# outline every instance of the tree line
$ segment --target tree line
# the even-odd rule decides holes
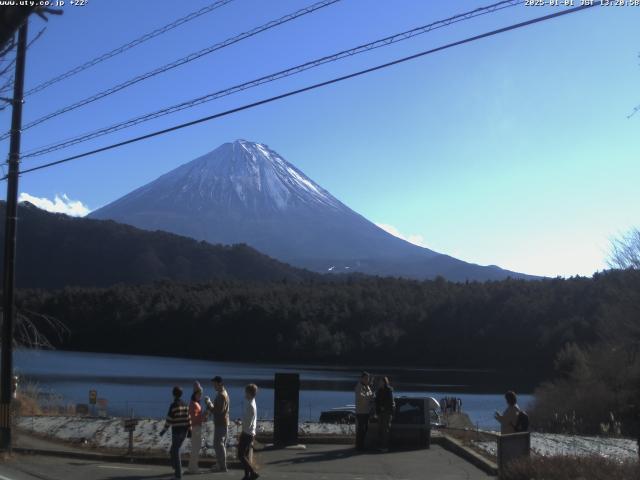
[[[452,283],[441,278],[425,281],[357,276],[294,281],[264,282],[222,280],[199,284],[179,283],[166,281],[143,285],[122,285],[105,288],[68,288],[57,290],[27,290],[19,292],[18,305],[23,314],[34,313],[62,321],[70,332],[55,342],[57,347],[72,350],[161,355],[228,360],[303,362],[472,368],[514,369],[535,380],[553,378],[559,353],[569,345],[578,345],[582,348],[600,344],[605,337],[624,338],[631,318],[638,313],[640,302],[640,272],[636,270],[611,270],[589,278],[551,279],[538,281],[510,280],[491,282]]]

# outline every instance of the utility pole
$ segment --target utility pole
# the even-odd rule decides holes
[[[16,56],[14,89],[12,101],[12,116],[10,145],[8,163],[6,213],[3,276],[3,313],[1,334],[0,371],[0,450],[10,451],[12,444],[13,355],[13,340],[15,317],[16,317],[14,296],[15,282],[15,266],[17,222],[18,187],[24,82],[28,28],[28,20],[25,20],[19,30]]]

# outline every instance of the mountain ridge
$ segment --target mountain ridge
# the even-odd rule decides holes
[[[302,281],[320,277],[314,273],[290,266],[271,258],[246,245],[221,246],[214,245],[166,232],[152,232],[110,221],[71,217],[64,214],[47,212],[27,202],[19,204],[16,285],[21,288],[106,287],[118,284],[142,284],[165,280],[189,282],[204,282],[214,280],[268,281]],[[0,227],[0,244],[4,243],[4,223]],[[0,201],[0,215],[5,215],[6,203]]]
[[[433,278],[439,275],[454,281],[475,280],[498,280],[508,277],[535,278],[524,274],[468,263],[410,243],[390,234],[344,204],[265,144],[238,140],[223,144],[214,150],[168,172],[90,214],[92,218],[109,219],[150,230],[162,230],[214,243],[228,244],[245,243],[272,257],[301,268],[308,268],[318,272],[360,272],[369,274],[399,276],[422,279]]]

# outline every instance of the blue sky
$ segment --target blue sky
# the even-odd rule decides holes
[[[261,142],[270,146],[359,213],[437,251],[482,264],[495,264],[514,270],[541,275],[588,275],[603,268],[610,238],[640,223],[639,154],[640,115],[626,118],[640,100],[640,7],[599,7],[431,55],[400,66],[93,157],[23,176],[19,192],[51,200],[64,195],[94,210],[171,169],[238,137]],[[478,1],[344,1],[235,45],[24,132],[23,150],[28,150],[350,47],[491,3]],[[124,80],[312,3],[298,0],[236,0],[218,10],[27,99],[23,115],[26,122]],[[64,6],[64,16],[51,18],[44,35],[28,52],[27,88],[211,2],[202,0],[147,2],[89,0],[87,7]],[[325,66],[35,160],[25,160],[24,168],[229,108],[549,12],[549,8],[518,6],[442,29],[399,44]],[[35,17],[30,24],[32,36],[45,24]],[[10,115],[5,110],[0,117],[8,129]]]

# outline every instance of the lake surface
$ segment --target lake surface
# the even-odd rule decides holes
[[[15,371],[29,383],[36,385],[44,401],[60,404],[88,404],[89,390],[96,389],[99,398],[107,401],[109,415],[133,415],[147,417],[163,417],[171,400],[171,387],[179,384],[187,394],[191,392],[194,380],[199,380],[205,390],[205,395],[214,396],[210,380],[215,375],[223,376],[231,398],[231,418],[241,417],[242,411],[243,386],[252,381],[260,387],[258,399],[259,417],[263,419],[273,418],[273,377],[276,372],[299,373],[301,378],[300,409],[300,420],[318,420],[321,411],[354,403],[354,388],[361,369],[303,365],[249,364],[162,357],[54,351],[18,350],[15,354]],[[367,368],[373,375],[387,375],[391,377],[397,395],[432,396],[439,400],[447,395],[462,399],[464,411],[482,428],[498,428],[493,416],[495,410],[504,408],[503,392],[518,384],[518,379],[487,370],[460,370],[396,368],[372,368]],[[531,395],[521,394],[518,402],[525,407],[532,399]]]

